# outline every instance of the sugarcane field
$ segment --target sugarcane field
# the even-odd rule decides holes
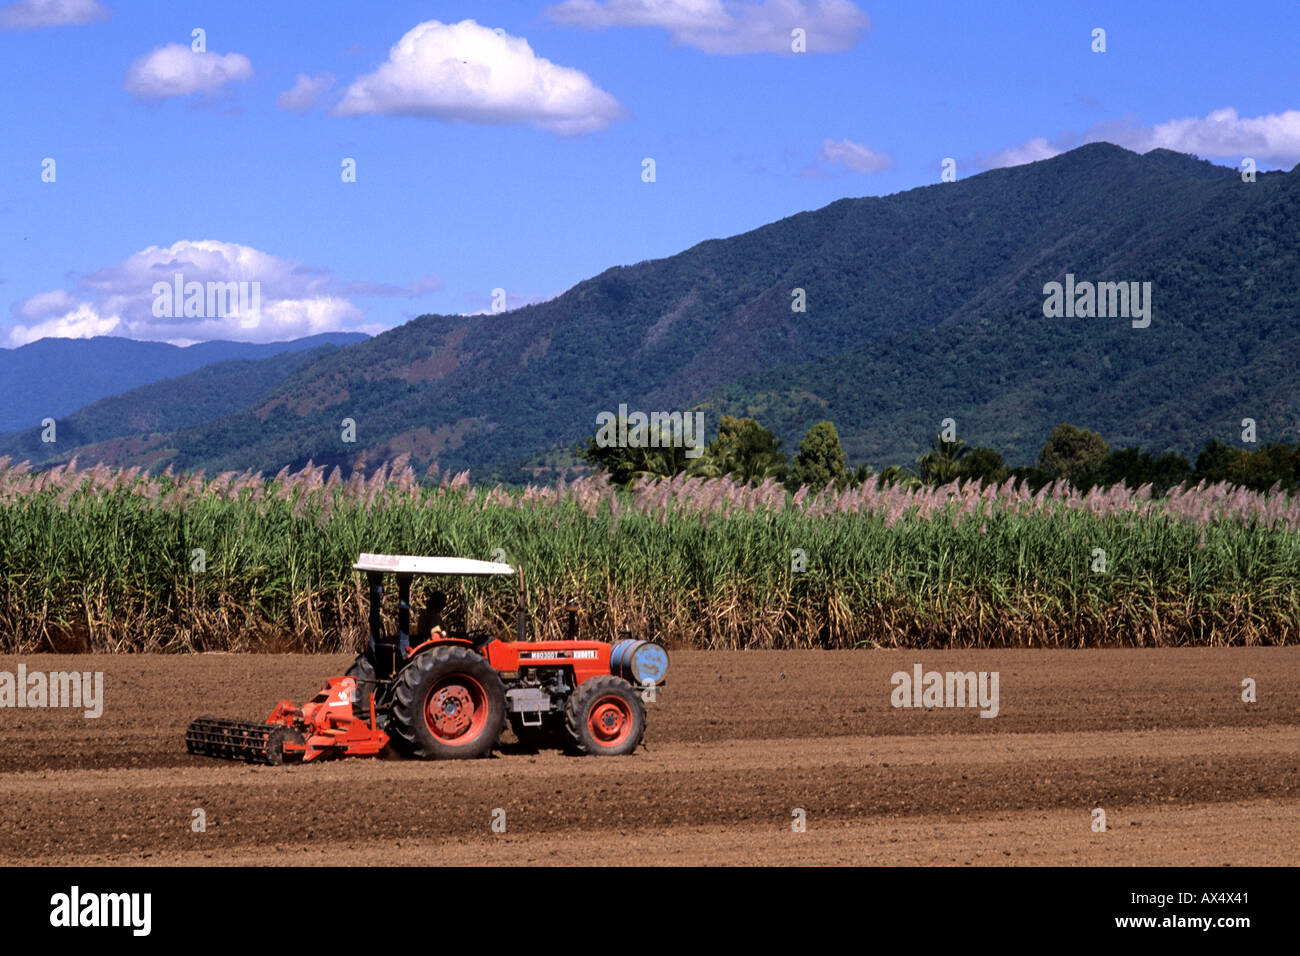
[[[889,0],[501,0],[494,3],[0,0],[0,870],[0,924],[13,947],[377,948],[584,944],[589,923],[628,946],[805,947],[824,938],[912,948],[1205,940],[1230,948],[1288,924],[1286,881],[1300,860],[1300,144],[1294,0],[916,4]]]

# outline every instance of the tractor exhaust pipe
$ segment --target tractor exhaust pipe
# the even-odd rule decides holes
[[[518,570],[519,582],[517,618],[517,642],[525,642],[527,638],[527,599],[524,570],[521,566]]]

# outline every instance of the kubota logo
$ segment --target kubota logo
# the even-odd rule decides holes
[[[543,651],[521,652],[520,657],[524,659],[595,659],[598,653],[593,650],[577,650],[575,651]]]

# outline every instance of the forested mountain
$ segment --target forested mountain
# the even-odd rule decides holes
[[[610,269],[549,302],[494,316],[424,316],[370,340],[313,357],[244,411],[177,432],[127,454],[184,467],[277,469],[306,462],[350,464],[363,449],[372,463],[408,451],[419,464],[474,468],[478,477],[520,478],[524,464],[555,459],[593,432],[601,411],[706,409],[711,420],[724,413],[758,417],[792,446],[813,421],[832,419],[852,461],[909,463],[930,444],[942,418],[955,418],[962,439],[1001,448],[1012,462],[1032,460],[1054,426],[1064,420],[1101,431],[1116,446],[1129,442],[1190,452],[1209,438],[1234,436],[1243,416],[1256,419],[1261,440],[1295,438],[1300,379],[1292,368],[1300,333],[1300,173],[1274,172],[1245,183],[1236,171],[1159,149],[1143,156],[1099,142],[1047,160],[879,198],[845,199],[728,239],[706,241],[670,258]],[[1136,329],[1128,318],[1045,317],[1045,283],[1081,282],[1151,283],[1151,324]],[[342,420],[354,420],[356,443],[344,442]],[[791,310],[802,289],[807,311]]]
[[[364,341],[366,335],[358,333],[327,333],[290,341],[259,344],[216,340],[184,347],[109,336],[80,339],[46,338],[15,349],[0,349],[0,434],[33,427],[45,418],[64,416],[90,403],[165,378],[179,376],[214,363],[238,359],[254,360],[328,344],[343,345]]]
[[[185,375],[163,379],[93,403],[57,420],[53,443],[43,440],[45,429],[37,427],[0,436],[0,456],[29,461],[36,467],[67,461],[76,455],[85,463],[128,460],[147,465],[171,456],[167,434],[227,416],[250,406],[303,365],[338,347],[328,343],[305,349],[293,349],[258,360],[238,359],[213,363]]]

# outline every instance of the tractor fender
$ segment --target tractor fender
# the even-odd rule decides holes
[[[430,639],[412,647],[409,652],[407,659],[408,662],[418,654],[432,648],[440,646],[452,646],[473,647],[472,643],[467,639],[443,636]]]

